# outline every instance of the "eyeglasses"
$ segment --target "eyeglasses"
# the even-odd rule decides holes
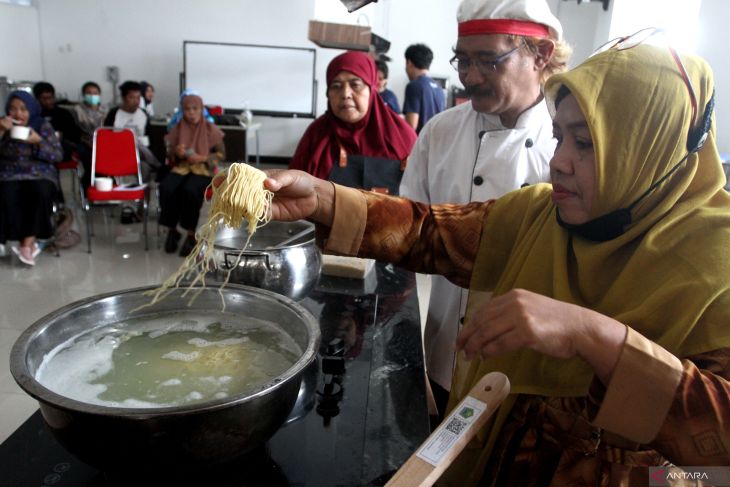
[[[512,49],[492,59],[486,60],[487,59],[478,58],[473,61],[468,58],[456,55],[449,61],[453,68],[460,74],[466,74],[470,69],[473,64],[482,75],[487,76],[496,71],[498,66],[507,60],[510,56],[525,44],[520,44]]]
[[[591,57],[611,49],[624,50],[632,48],[644,42],[651,37],[655,35],[665,35],[665,31],[660,28],[655,28],[651,27],[640,30],[632,35],[620,37],[609,41],[598,48],[591,54]],[[673,47],[667,43],[667,46],[679,70],[681,76],[688,90],[691,105],[692,115],[690,127],[694,127],[697,115],[697,101],[694,88],[679,55]]]

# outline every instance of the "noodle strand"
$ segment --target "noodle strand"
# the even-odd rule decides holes
[[[245,219],[248,223],[247,230],[248,236],[233,265],[227,270],[225,278],[219,289],[224,311],[225,305],[222,289],[229,281],[231,273],[238,265],[242,256],[257,228],[269,222],[273,193],[265,189],[263,183],[267,176],[264,172],[247,164],[233,163],[227,171],[227,176],[217,188],[211,183],[208,187],[212,192],[211,204],[207,220],[196,232],[196,245],[177,270],[163,282],[160,287],[147,293],[152,296],[151,302],[139,308],[152,305],[162,300],[188,280],[187,288],[183,294],[185,297],[197,284],[201,284],[197,292],[189,301],[189,307],[198,295],[205,287],[205,276],[216,266],[213,257],[215,237],[222,224],[235,229],[240,228]]]

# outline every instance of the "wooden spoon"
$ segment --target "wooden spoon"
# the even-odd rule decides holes
[[[401,467],[386,485],[386,487],[431,487],[440,476],[491,416],[509,393],[510,388],[509,381],[503,373],[491,372],[482,378],[452,412]]]

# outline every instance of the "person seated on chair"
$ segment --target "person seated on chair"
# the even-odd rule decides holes
[[[91,164],[94,132],[97,128],[101,127],[106,116],[107,110],[101,103],[101,88],[95,81],[87,81],[82,87],[82,101],[74,106],[72,113],[80,132],[80,142],[78,146],[78,152],[84,168],[84,173],[82,179],[83,188],[87,188],[90,184],[91,174]]]
[[[384,260],[417,272],[438,273],[471,290],[465,321],[454,344],[458,352],[449,404],[452,411],[487,372],[501,371],[510,379],[510,395],[450,466],[439,484],[464,486],[603,485],[647,485],[654,466],[666,475],[686,473],[679,466],[730,465],[730,350],[730,196],[723,188],[725,183],[713,125],[714,85],[710,66],[696,56],[676,54],[667,47],[642,43],[647,31],[618,40],[571,71],[552,75],[545,84],[545,96],[554,109],[553,132],[558,144],[550,163],[550,181],[515,190],[497,199],[463,204],[427,204],[339,186],[298,171],[269,171],[264,186],[275,193],[271,210],[273,220],[311,219],[318,224],[318,242],[326,252]]]
[[[182,115],[166,137],[168,148],[168,158],[171,168],[160,184],[160,203],[161,209],[159,224],[169,228],[164,248],[167,253],[175,253],[181,235],[177,230],[178,224],[188,233],[180,249],[179,256],[187,256],[196,244],[195,235],[205,191],[217,169],[218,163],[225,159],[224,133],[204,116],[203,100],[196,90],[185,90],[181,95],[178,113]]]
[[[145,81],[140,81],[141,92],[140,107],[144,109],[150,117],[155,117],[153,101],[155,95],[155,91],[154,86],[149,83]]]
[[[134,130],[137,136],[137,147],[140,157],[142,177],[144,182],[149,182],[151,173],[162,167],[160,163],[149,148],[149,116],[145,110],[140,107],[141,93],[141,85],[134,81],[126,81],[120,85],[122,100],[121,105],[110,110],[104,120],[104,127],[127,128]]]
[[[7,240],[19,241],[20,246],[11,248],[21,261],[30,266],[35,265],[35,258],[41,252],[35,238],[47,239],[53,235],[51,220],[53,205],[59,189],[58,173],[54,164],[63,158],[63,150],[52,126],[41,115],[41,107],[34,97],[23,91],[13,91],[8,97],[5,109],[7,116],[0,118],[0,244],[5,244]],[[21,127],[30,129],[22,133]],[[19,130],[12,130],[16,125]]]
[[[416,139],[416,133],[404,120],[386,105],[377,93],[377,69],[371,57],[362,52],[346,52],[334,58],[329,65],[326,73],[328,110],[309,126],[300,141],[288,168],[303,170],[318,177],[365,189],[386,188],[392,194],[396,194],[405,164]],[[355,166],[353,156],[362,160],[359,170]]]
[[[76,150],[80,141],[80,131],[70,111],[58,106],[55,93],[55,89],[53,85],[47,82],[38,82],[33,87],[33,94],[38,101],[41,107],[41,116],[45,118],[53,127],[62,143],[63,152],[63,160],[67,160],[71,159],[72,152]]]

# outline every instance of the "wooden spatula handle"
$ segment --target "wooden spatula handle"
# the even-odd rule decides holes
[[[509,393],[510,388],[509,381],[503,373],[493,372],[486,375],[473,387],[469,393],[453,410],[407,461],[400,468],[386,485],[386,487],[431,487],[495,411]]]

